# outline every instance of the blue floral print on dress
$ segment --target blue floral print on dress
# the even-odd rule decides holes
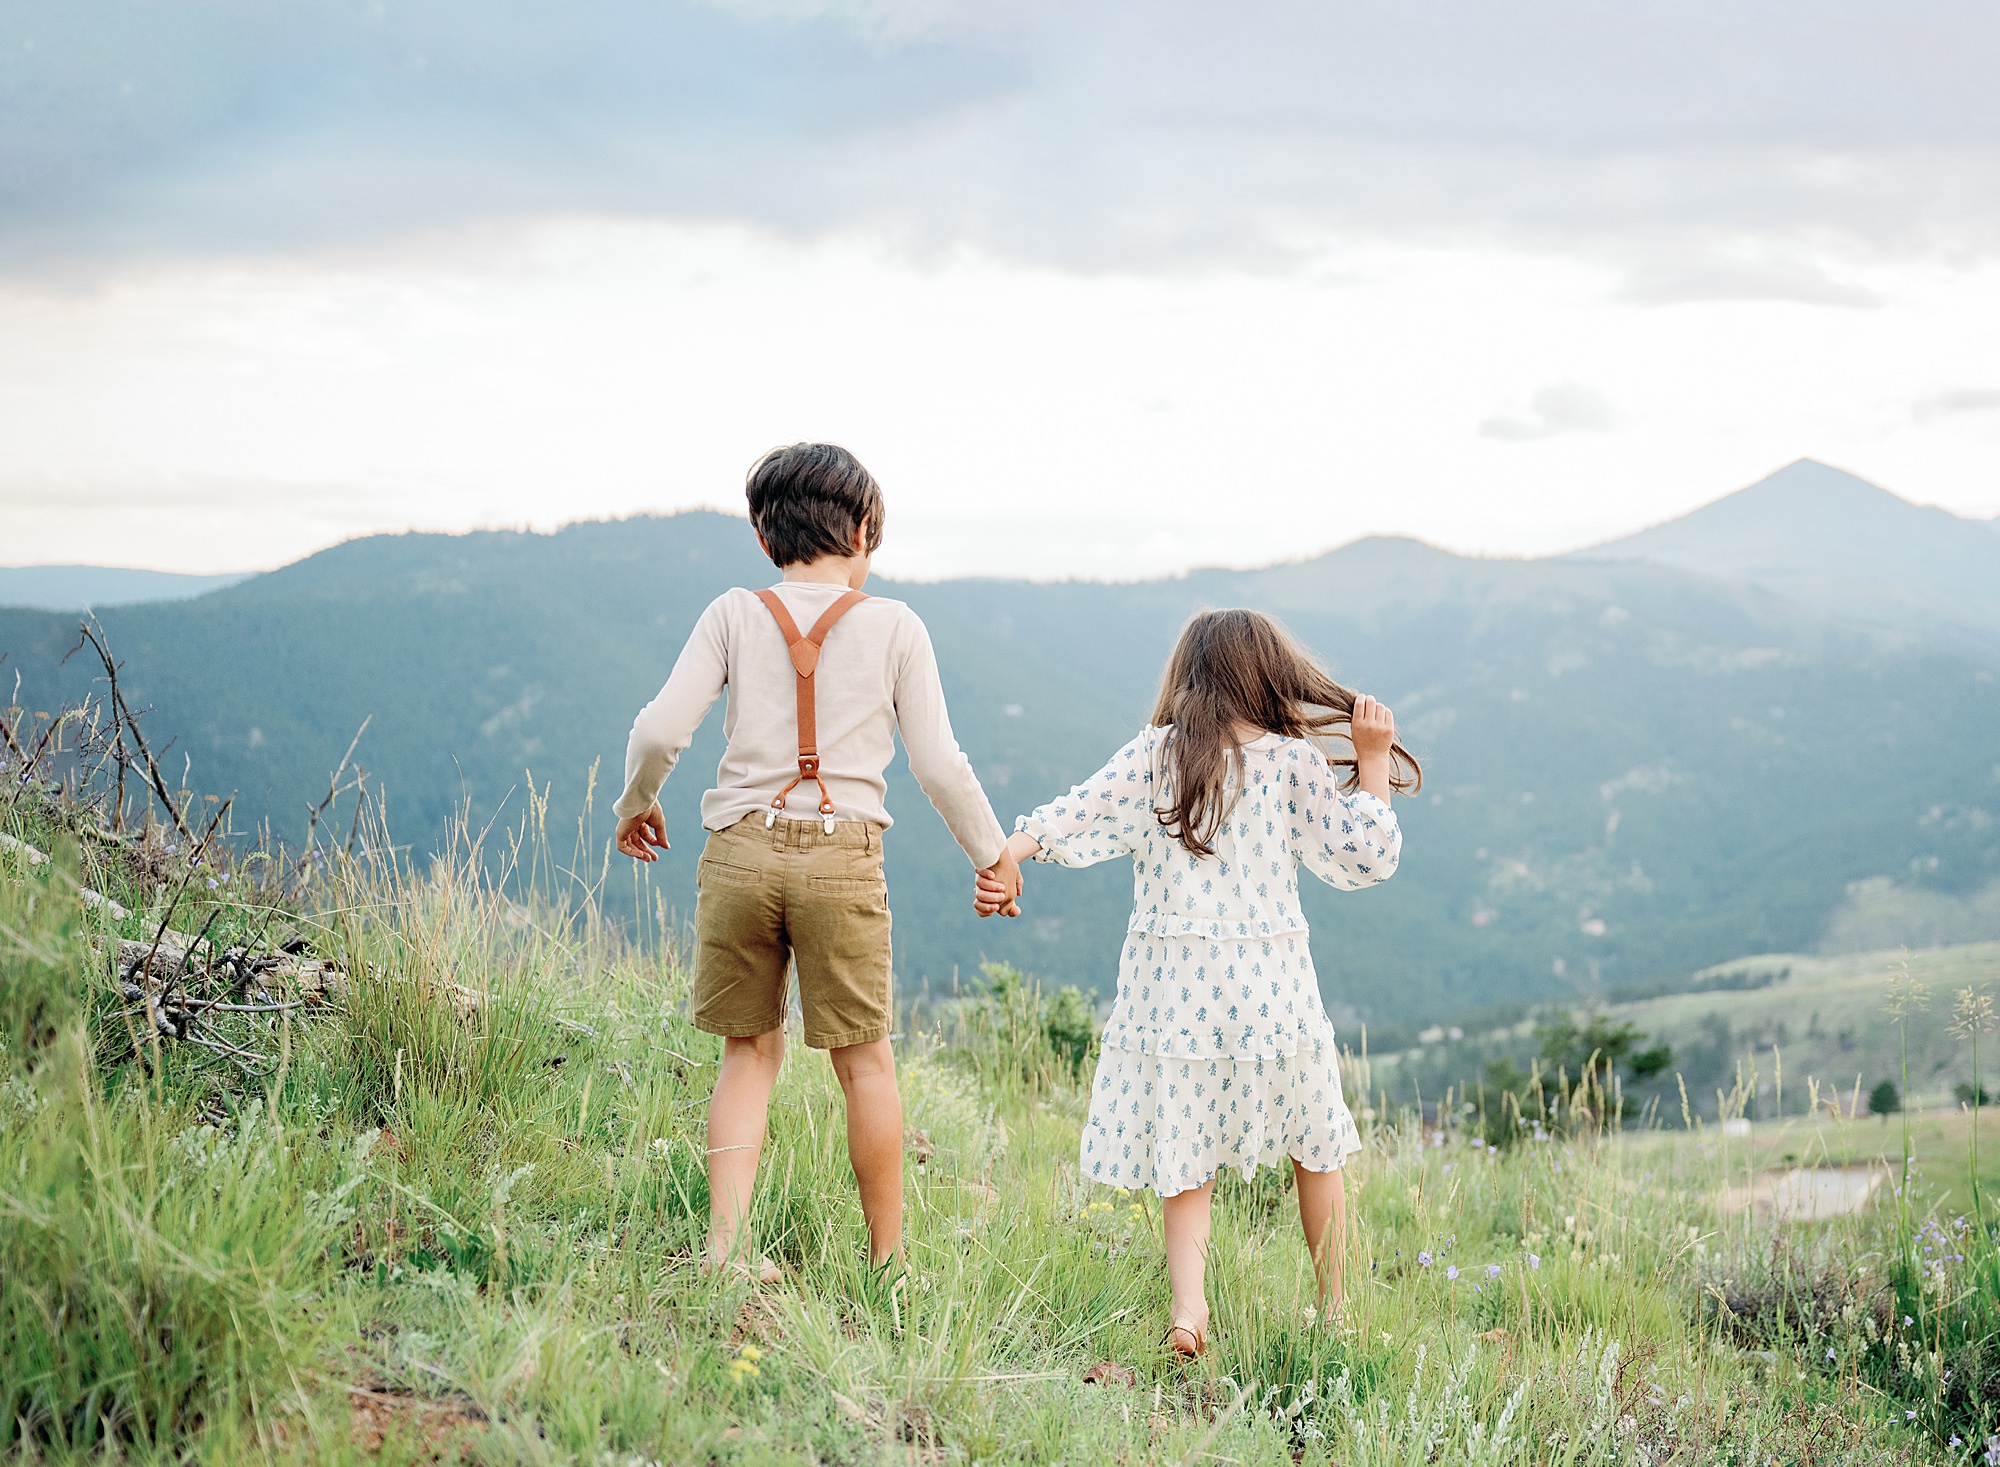
[[[1245,746],[1243,769],[1210,857],[1196,857],[1162,828],[1155,814],[1164,729],[1148,727],[1087,781],[1016,822],[1042,846],[1035,859],[1078,868],[1123,856],[1134,862],[1134,906],[1081,1143],[1082,1175],[1117,1188],[1150,1187],[1165,1197],[1200,1186],[1228,1166],[1246,1177],[1289,1156],[1313,1171],[1334,1170],[1359,1148],[1358,1132],[1342,1095],[1333,1029],[1323,1007],[1298,892],[1299,865],[1338,890],[1354,890],[1389,878],[1398,863],[1402,833],[1393,811],[1373,794],[1341,794],[1336,773],[1312,743],[1267,734]]]

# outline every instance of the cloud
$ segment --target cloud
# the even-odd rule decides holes
[[[1613,425],[1614,415],[1608,399],[1594,389],[1572,382],[1557,382],[1540,387],[1531,395],[1529,415],[1496,416],[1481,421],[1478,431],[1481,436],[1511,443],[1538,440],[1569,432],[1606,430]]]
[[[1822,306],[1873,308],[1885,304],[1878,293],[1861,286],[1833,279],[1819,264],[1800,260],[1768,259],[1749,261],[1697,257],[1671,261],[1655,259],[1633,269],[1621,297],[1640,304],[1664,305],[1717,301],[1770,301]]]
[[[1920,420],[1952,415],[2000,411],[2000,389],[1956,389],[1942,391],[1920,400],[1914,406],[1914,413]]]
[[[192,476],[106,474],[85,479],[67,475],[19,474],[0,479],[0,511],[15,513],[51,513],[61,516],[111,513],[200,514],[217,512],[282,509],[369,525],[408,494],[406,490],[379,486]]]
[[[752,224],[792,236],[865,228],[928,250],[959,245],[1076,268],[1277,260],[1331,234],[1500,234],[1642,259],[1698,257],[1718,239],[1840,244],[1855,251],[1992,250],[2000,235],[2000,10],[1969,0],[1900,8],[1852,0],[1667,0],[1648,6],[1545,0],[1405,6],[1262,0],[1249,8],[1170,0],[1061,5],[1052,0],[569,0],[436,0],[420,6],[323,0],[15,1],[0,17],[0,263],[39,272],[134,256],[296,248],[498,218],[578,212]],[[1650,299],[1776,298],[1856,305],[1852,289],[1804,275],[1641,267],[1632,290]]]

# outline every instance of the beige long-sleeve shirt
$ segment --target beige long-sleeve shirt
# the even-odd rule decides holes
[[[913,774],[975,866],[985,869],[1001,855],[1006,837],[950,726],[931,641],[922,620],[903,602],[873,596],[851,608],[828,634],[814,677],[818,747],[836,818],[888,824],[885,774],[900,730]],[[709,830],[725,829],[751,812],[762,812],[799,770],[795,672],[776,620],[752,591],[737,587],[717,598],[702,612],[662,691],[637,716],[628,741],[625,790],[613,808],[622,817],[644,813],[718,696],[727,691],[724,731],[727,744],[714,785],[701,799],[702,824]],[[847,588],[829,584],[784,581],[775,588],[803,633]],[[809,779],[788,797],[788,813],[803,819],[817,815],[818,792]]]

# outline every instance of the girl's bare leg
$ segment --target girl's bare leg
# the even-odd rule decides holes
[[[722,1058],[709,1112],[708,1151],[711,1215],[707,1247],[707,1266],[714,1268],[733,1263],[751,1267],[754,1248],[747,1227],[758,1162],[765,1133],[769,1101],[782,1061],[785,1046],[781,1029],[754,1036],[725,1038]]]
[[[1342,1171],[1314,1172],[1293,1161],[1301,1223],[1317,1282],[1320,1307],[1337,1310],[1342,1300],[1342,1263],[1345,1233],[1345,1201]]]
[[[1214,1179],[1201,1186],[1162,1200],[1165,1247],[1172,1294],[1170,1324],[1190,1328],[1205,1336],[1210,1314],[1205,1296],[1205,1262],[1210,1240]]]

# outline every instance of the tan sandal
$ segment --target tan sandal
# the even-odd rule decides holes
[[[1188,1324],[1171,1324],[1164,1337],[1162,1342],[1171,1352],[1185,1360],[1193,1361],[1206,1353],[1208,1343],[1204,1329]]]

